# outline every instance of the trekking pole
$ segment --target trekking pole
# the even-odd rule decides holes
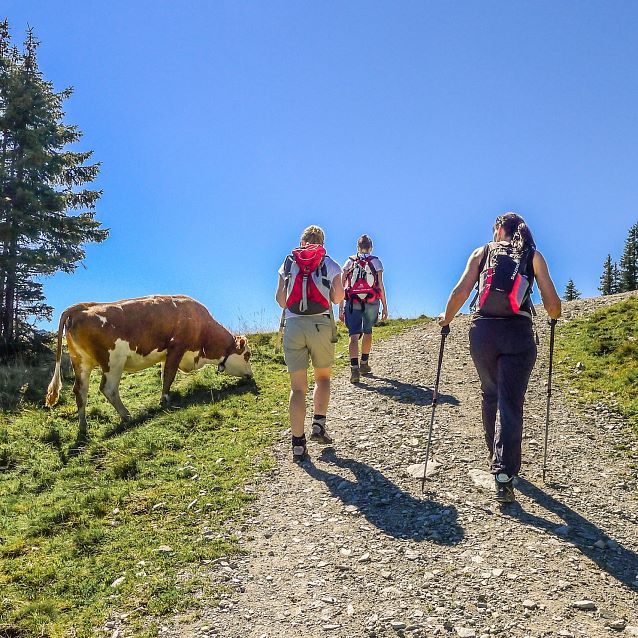
[[[550,403],[552,391],[553,352],[554,348],[555,327],[558,320],[555,319],[550,319],[550,341],[549,364],[547,392],[546,417],[544,444],[543,464],[542,477],[544,484],[546,479],[548,440],[549,427],[550,407]]]
[[[429,428],[424,467],[421,489],[422,487],[422,494],[425,490],[426,475],[428,460],[430,452],[435,410],[438,400],[438,390],[442,365],[445,340],[450,331],[449,325],[441,327],[441,340],[438,360],[436,377],[432,400],[432,410]]]

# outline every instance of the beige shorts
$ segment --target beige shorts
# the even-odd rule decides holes
[[[330,318],[324,315],[316,315],[314,316],[301,316],[286,319],[283,340],[284,355],[288,370],[291,373],[308,368],[311,359],[314,368],[331,368],[334,362],[335,346],[331,341],[332,335],[332,328]]]

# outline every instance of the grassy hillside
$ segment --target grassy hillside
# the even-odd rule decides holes
[[[135,418],[122,429],[114,410],[98,392],[99,375],[94,372],[89,398],[89,441],[84,449],[76,449],[77,417],[70,382],[66,381],[60,405],[49,411],[24,399],[14,411],[0,414],[0,636],[92,636],[114,610],[128,614],[138,636],[156,635],[155,623],[148,627],[148,616],[157,618],[181,608],[193,608],[202,597],[208,601],[216,595],[201,571],[211,560],[240,550],[240,543],[228,533],[228,522],[239,520],[251,495],[245,484],[272,464],[267,448],[287,425],[288,380],[282,356],[273,352],[274,335],[253,335],[255,381],[247,382],[217,375],[213,367],[178,377],[174,385],[175,407],[170,410],[159,409],[159,367],[123,377],[121,388],[122,398]],[[422,320],[393,320],[378,328],[377,337],[388,337]],[[340,335],[338,365],[347,365],[347,336]]]
[[[632,297],[624,301],[601,309],[586,317],[572,321],[560,327],[556,355],[559,370],[579,392],[579,400],[588,403],[601,401],[617,409],[638,434],[638,298]]]

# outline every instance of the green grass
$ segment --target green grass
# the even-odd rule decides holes
[[[147,620],[180,610],[196,609],[200,599],[210,603],[217,594],[203,574],[210,561],[242,550],[238,540],[232,536],[230,523],[240,520],[253,495],[244,487],[255,476],[273,466],[268,447],[287,425],[288,378],[281,354],[274,353],[274,335],[252,335],[254,383],[217,375],[212,366],[177,379],[173,391],[176,407],[170,410],[159,409],[159,367],[122,377],[121,395],[135,418],[122,428],[116,414],[98,390],[99,375],[94,372],[89,397],[89,441],[81,451],[76,448],[77,414],[68,379],[58,406],[50,411],[22,399],[13,411],[0,412],[0,636],[90,637],[114,611],[129,614],[127,621],[139,636],[155,636],[157,627]],[[376,328],[375,337],[387,338],[423,320],[388,321]],[[348,365],[347,338],[341,327],[337,366]],[[117,588],[110,585],[123,575],[124,580]],[[163,544],[172,550],[157,551]]]
[[[624,301],[599,310],[589,316],[572,321],[560,327],[556,348],[557,369],[578,391],[578,398],[581,402],[589,404],[601,401],[613,407],[625,417],[632,428],[638,433],[638,344],[638,298],[632,297]]]

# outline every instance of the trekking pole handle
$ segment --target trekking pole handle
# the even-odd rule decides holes
[[[444,338],[445,337],[450,334],[450,325],[448,324],[441,328],[441,334]]]

